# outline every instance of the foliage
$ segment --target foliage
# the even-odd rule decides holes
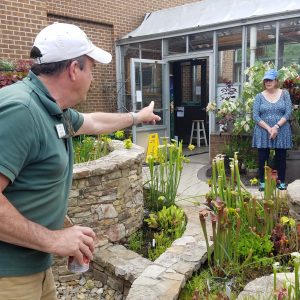
[[[217,113],[217,118],[220,124],[225,124],[229,121],[234,123],[233,133],[238,134],[251,134],[255,124],[252,118],[252,110],[255,97],[258,93],[262,92],[264,88],[262,79],[266,70],[274,68],[274,64],[270,62],[263,63],[262,61],[257,61],[253,66],[246,69],[245,72],[248,81],[244,83],[242,94],[238,99],[233,99],[229,97],[221,97],[222,103],[220,109]],[[278,72],[278,78],[280,86],[289,90],[293,103],[298,105],[300,94],[300,87],[298,87],[299,79],[298,73],[300,69],[299,65],[294,64],[288,67],[282,67]]]
[[[271,239],[274,244],[274,253],[275,255],[280,254],[285,254],[290,253],[295,250],[299,248],[298,242],[298,238],[297,233],[295,220],[286,216],[284,216],[280,218],[280,223],[276,224],[272,231]]]
[[[128,246],[130,250],[137,252],[142,249],[143,243],[143,232],[141,231],[137,231],[130,236],[128,240]]]
[[[224,283],[227,278],[213,277],[208,269],[206,268],[197,276],[195,276],[190,280],[187,283],[184,288],[181,292],[179,298],[180,300],[203,299],[209,299],[213,300],[213,299],[217,300],[228,299],[224,291],[223,293],[224,287]]]
[[[125,137],[125,132],[123,130],[119,130],[114,133],[114,138],[118,140],[123,140]]]
[[[237,89],[234,87],[231,81],[227,81],[225,86],[221,90],[220,101],[221,99],[221,106],[219,110],[217,112],[217,117],[218,123],[227,126],[229,122],[233,121],[235,118],[238,111],[238,108],[236,100]]]
[[[126,149],[131,149],[133,144],[130,138],[129,139],[125,139],[123,142],[125,150]]]
[[[13,62],[8,61],[4,60],[0,60],[0,71],[13,71],[15,68],[15,66]]]
[[[81,136],[73,138],[74,159],[74,163],[81,163],[89,161],[98,159],[108,154],[109,152],[109,143],[110,139],[107,136],[103,135],[98,135],[97,137],[93,136],[81,135]]]
[[[149,218],[146,218],[145,221],[150,228],[158,229],[160,231],[154,234],[154,244],[152,248],[148,249],[148,256],[150,260],[154,260],[162,254],[167,248],[171,246],[172,241],[182,236],[185,229],[186,224],[186,220],[185,215],[182,209],[173,205],[167,208],[164,206],[162,210],[157,213],[150,214]]]
[[[289,91],[293,105],[299,105],[300,103],[300,76],[297,76],[298,77],[286,79],[283,84],[283,88],[287,89]],[[296,76],[296,74],[294,75]]]
[[[247,132],[251,133],[254,127],[254,123],[252,119],[252,110],[254,101],[257,94],[263,91],[263,77],[265,72],[270,69],[274,67],[273,63],[269,62],[264,63],[258,60],[252,67],[246,69],[245,73],[248,77],[248,82],[244,83],[243,90],[241,97],[239,101],[244,109],[241,109],[240,114],[236,119],[235,127],[234,132],[238,134]],[[286,80],[290,80],[298,76],[299,65],[294,65],[294,64],[288,67],[283,67],[278,70],[278,75],[279,85],[284,87],[284,83]],[[245,124],[249,124],[249,128],[245,128]],[[252,122],[249,122],[249,118],[251,118]]]
[[[0,88],[2,88],[18,81],[23,79],[23,78],[27,76],[29,70],[30,70],[32,63],[32,61],[28,60],[20,60],[16,62],[13,62],[5,60],[0,60]]]
[[[147,226],[144,226],[143,229],[131,235],[128,241],[128,248],[139,253],[153,261],[156,259],[169,248],[174,240],[182,236],[185,229],[186,223],[186,218],[184,213],[182,209],[174,205],[167,208],[165,207],[160,211],[156,213],[151,213],[144,221]]]
[[[209,102],[206,108],[206,111],[209,112],[215,112],[217,109],[216,103],[214,102]]]
[[[208,208],[199,212],[199,217],[207,246],[208,260],[210,268],[210,277],[218,276],[240,278],[246,273],[256,267],[261,273],[265,270],[270,270],[271,265],[274,260],[274,255],[281,255],[299,249],[297,232],[295,226],[295,220],[287,216],[287,207],[286,198],[280,194],[276,188],[277,178],[277,173],[265,166],[265,176],[266,188],[261,200],[248,194],[240,181],[237,167],[238,163],[236,154],[232,160],[231,158],[230,176],[226,176],[224,169],[224,157],[220,155],[214,158],[210,190],[207,194],[207,204]],[[210,219],[212,230],[212,238],[214,245],[214,253],[211,252],[210,238],[206,229],[208,219]],[[239,282],[242,288],[245,281],[236,278],[235,288]],[[224,285],[219,288],[219,292],[224,290]],[[277,230],[279,224],[283,230]],[[263,275],[260,273],[256,273],[256,277]],[[240,185],[241,191],[238,190]]]
[[[157,211],[164,206],[168,207],[174,204],[177,191],[183,168],[183,164],[188,161],[184,156],[182,149],[182,142],[177,142],[174,139],[170,145],[165,139],[163,145],[158,146],[158,154],[156,159],[150,155],[147,162],[149,167],[150,179],[146,184],[149,188],[149,197],[147,205],[150,209],[153,209]]]
[[[290,282],[287,278],[287,280],[283,282],[283,287],[277,289],[277,272],[281,265],[277,262],[273,264],[274,282],[273,284],[274,288],[274,295],[273,299],[284,300],[296,300],[300,299],[300,288],[299,275],[300,257],[300,253],[298,252],[295,252],[291,253],[292,262],[294,267],[294,283]]]
[[[224,156],[218,155],[212,162],[212,168],[211,189],[208,193],[210,197],[206,208],[200,210],[199,217],[207,248],[208,262],[212,276],[236,276],[248,266],[256,268],[264,267],[270,268],[276,255],[286,255],[294,251],[299,249],[298,235],[295,220],[287,215],[288,208],[286,196],[282,196],[276,187],[277,181],[277,172],[265,165],[265,189],[262,195],[263,199],[258,199],[247,192],[247,191],[240,180],[237,155],[235,154],[230,163],[230,176],[225,175]],[[207,228],[207,220],[209,219],[211,223],[214,251],[212,254]]]
[[[154,233],[155,246],[151,248],[148,249],[148,257],[151,261],[155,261],[160,255],[166,251],[166,249],[170,247],[172,243],[173,239],[163,231],[156,233]]]
[[[258,168],[258,163],[256,158],[255,157],[251,157],[247,159],[246,158],[245,165],[247,169],[254,169]]]
[[[238,242],[237,255],[245,261],[247,258],[248,260],[251,253],[251,260],[255,262],[259,266],[269,265],[273,263],[273,258],[269,256],[272,252],[274,245],[270,239],[270,236],[268,235],[261,236],[251,231],[249,231],[240,235],[240,238]]]
[[[246,162],[253,159],[257,161],[257,150],[251,147],[252,139],[253,138],[249,135],[245,136],[246,135],[235,135],[235,134],[231,136],[230,141],[229,143],[225,144],[224,149],[222,152],[223,153],[229,158],[234,156],[234,153],[238,152],[239,154],[239,165],[241,166],[242,164],[246,165]]]
[[[145,219],[145,221],[151,229],[152,228],[159,229],[163,231],[169,235],[173,238],[177,239],[177,238],[181,237],[185,229],[186,220],[185,217],[184,211],[180,208],[176,207],[175,205],[171,205],[171,206],[167,208],[164,206],[162,210],[161,210],[157,213],[151,213],[149,217]]]

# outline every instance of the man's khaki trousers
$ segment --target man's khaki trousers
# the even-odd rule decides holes
[[[25,276],[7,277],[0,277],[0,300],[57,300],[56,289],[52,272],[51,268],[43,272]]]

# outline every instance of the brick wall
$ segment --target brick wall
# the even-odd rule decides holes
[[[46,9],[47,7],[45,1],[23,0],[10,1],[6,0],[1,0],[0,3],[0,58],[9,58],[11,59],[28,58],[30,49],[31,49],[34,37],[42,27],[46,26],[47,22],[47,13]]]
[[[226,133],[219,134],[217,133],[213,133],[211,134],[210,135],[210,161],[215,158],[216,155],[219,154],[224,153],[225,146],[229,144],[230,143],[231,135],[232,134]]]
[[[92,40],[95,44],[114,54],[114,47],[115,41],[136,28],[143,20],[145,13],[157,10],[198,1],[194,0],[184,0],[136,1],[132,0],[124,1],[117,0],[113,1],[86,0],[63,0],[59,1],[55,0],[42,1],[34,0],[0,0],[0,58],[19,59],[25,59],[29,57],[29,54],[34,38],[39,31],[48,24],[54,21],[73,23],[80,26]],[[85,111],[94,111],[98,110],[109,111],[114,111],[116,108],[116,82],[115,63],[113,59],[113,62],[107,66],[102,65],[96,67],[94,75],[95,79],[88,97],[88,101],[78,109]]]

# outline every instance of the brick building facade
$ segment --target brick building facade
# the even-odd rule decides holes
[[[101,47],[113,54],[113,61],[108,65],[97,65],[94,72],[94,78],[87,102],[79,108],[82,111],[95,111],[99,110],[108,112],[116,110],[116,80],[114,47],[115,41],[134,29],[141,23],[144,17],[145,13],[166,8],[193,2],[197,2],[194,0],[162,0],[148,1],[144,0],[138,1],[130,0],[126,1],[114,0],[88,0],[84,1],[76,0],[46,0],[42,1],[34,0],[2,0],[0,4],[0,59],[8,59],[13,60],[24,59],[28,59],[30,50],[36,35],[43,27],[55,21],[71,23],[80,26],[97,46]]]

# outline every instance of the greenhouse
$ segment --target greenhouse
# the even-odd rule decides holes
[[[137,111],[148,104],[151,100],[155,100],[155,109],[162,116],[162,121],[155,125],[144,125],[133,128],[133,138],[135,143],[146,147],[147,140],[149,133],[157,133],[162,137],[166,136],[190,143],[192,120],[203,120],[207,138],[213,133],[218,132],[219,128],[214,113],[210,114],[205,110],[209,102],[215,102],[219,105],[222,89],[230,82],[237,98],[241,94],[244,83],[247,79],[244,71],[256,61],[271,62],[278,68],[300,62],[300,1],[271,1],[265,1],[218,0],[212,1],[202,1],[153,12],[146,15],[141,25],[118,41],[116,47],[118,94],[119,108],[125,106],[128,110],[132,109]]]

